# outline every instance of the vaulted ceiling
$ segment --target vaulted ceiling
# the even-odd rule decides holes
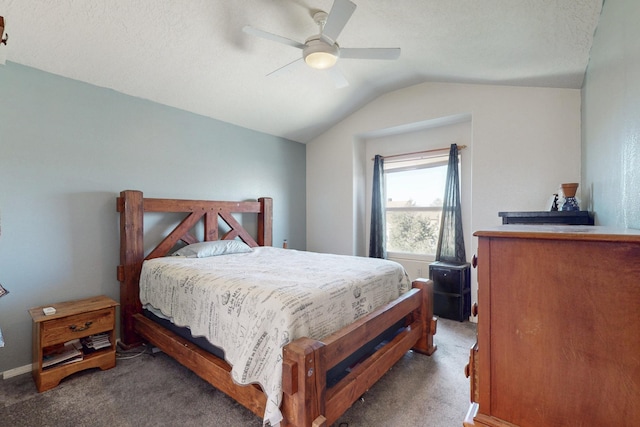
[[[312,70],[302,61],[280,73],[266,75],[301,57],[301,49],[243,33],[246,25],[300,42],[319,31],[312,17],[319,10],[330,12],[334,0],[0,0],[0,17],[4,15],[8,44],[0,47],[6,60],[253,129],[306,143],[354,111],[384,93],[427,81],[479,83],[570,88],[581,88],[603,0],[351,0],[358,6],[337,39],[341,47],[400,47],[402,52],[398,60],[367,60],[340,58],[336,66],[350,85],[338,89],[327,71]]]

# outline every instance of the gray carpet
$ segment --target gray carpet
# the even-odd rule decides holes
[[[0,381],[0,426],[90,426],[95,427],[136,426],[260,426],[262,420],[162,353],[151,354],[147,351],[138,357],[127,358],[145,349],[141,348],[121,355],[115,368],[107,371],[89,370],[75,374],[63,380],[57,388],[38,394],[30,374]],[[469,384],[463,373],[464,367],[468,362],[469,349],[475,341],[476,324],[440,319],[435,339],[438,349],[431,357],[409,352],[377,383],[340,418],[335,427],[394,426],[421,426],[444,427],[460,426],[469,405]]]

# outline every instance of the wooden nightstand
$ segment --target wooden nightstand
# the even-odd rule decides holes
[[[38,391],[42,392],[56,387],[63,378],[79,371],[91,368],[109,369],[115,367],[116,361],[115,308],[120,304],[104,295],[91,298],[49,305],[55,308],[56,313],[51,315],[44,315],[43,310],[46,306],[31,308],[29,312],[33,320],[33,375]],[[43,368],[43,359],[57,350],[59,354],[66,343],[76,339],[83,340],[103,333],[109,340],[109,346],[93,351],[84,348],[80,350],[81,354],[76,360],[68,363],[57,363]]]

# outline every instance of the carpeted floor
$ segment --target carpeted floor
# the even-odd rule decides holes
[[[63,380],[57,388],[38,394],[30,374],[0,381],[0,426],[90,426],[94,427],[143,426],[261,426],[261,420],[243,407],[162,353],[151,354],[147,351],[134,358],[144,347],[121,355],[115,368],[107,371],[89,370],[75,374]],[[435,339],[438,349],[431,357],[409,352],[376,384],[340,418],[335,427],[410,426],[450,427],[461,425],[469,404],[469,384],[464,375],[464,367],[468,362],[469,350],[475,341],[476,324],[440,319]]]

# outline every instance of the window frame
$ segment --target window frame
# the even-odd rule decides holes
[[[387,160],[384,164],[384,183],[385,205],[385,220],[386,222],[388,212],[429,212],[440,211],[438,225],[438,235],[441,230],[439,230],[442,211],[443,206],[419,206],[397,207],[387,207],[388,200],[387,193],[388,186],[387,181],[388,174],[400,173],[418,169],[426,169],[438,167],[447,166],[449,159],[449,153],[444,153],[427,156],[401,158],[388,162],[392,165],[394,163],[408,163],[404,166],[388,166]],[[435,252],[430,254],[407,252],[391,251],[388,249],[389,235],[387,226],[387,253],[389,258],[402,259],[417,261],[435,261]],[[461,157],[458,154],[458,165],[460,171]],[[443,186],[442,193],[442,198],[444,199],[445,188]]]

